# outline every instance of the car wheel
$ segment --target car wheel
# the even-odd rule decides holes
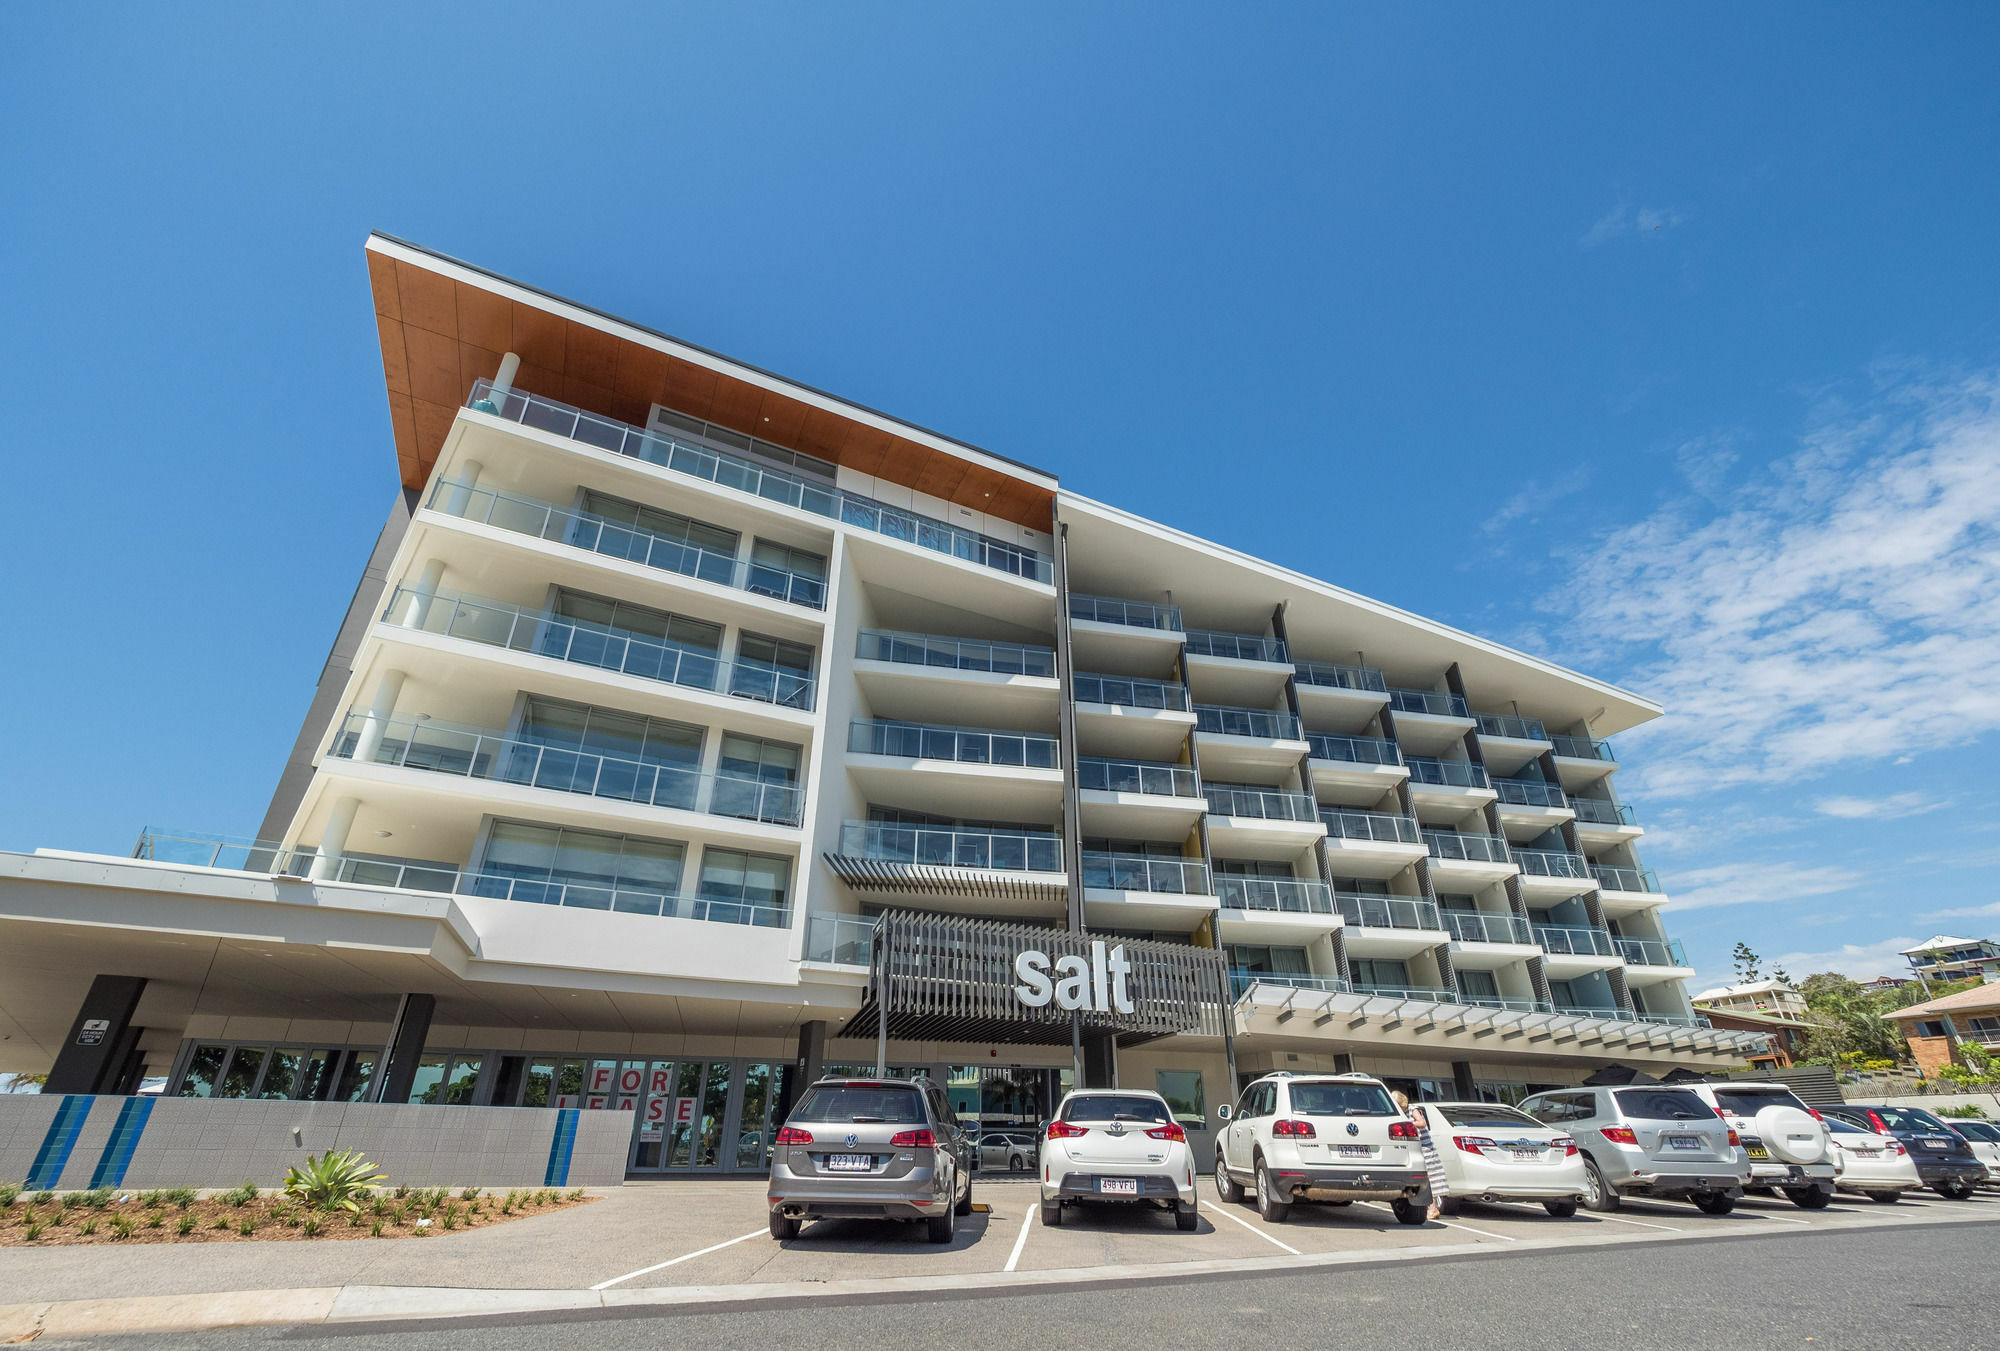
[[[777,1240],[784,1241],[796,1239],[799,1235],[801,1224],[800,1220],[784,1216],[780,1211],[773,1209],[769,1216],[769,1229],[771,1237]]]
[[[1260,1159],[1255,1167],[1255,1182],[1257,1206],[1261,1218],[1271,1223],[1282,1223],[1286,1221],[1292,1208],[1289,1200],[1280,1200],[1277,1190],[1270,1180],[1268,1170]]]
[[[1231,1204],[1241,1203],[1244,1198],[1244,1190],[1228,1172],[1222,1152],[1218,1149],[1216,1156],[1213,1176],[1216,1193],[1223,1202]]]
[[[1551,1216],[1557,1218],[1569,1218],[1574,1216],[1579,1208],[1575,1200],[1548,1200],[1543,1203],[1546,1212]]]
[[[1935,1189],[1939,1194],[1947,1199],[1956,1200],[1965,1200],[1971,1198],[1975,1190],[1971,1184],[1959,1183],[1940,1183]]]
[[[1421,1199],[1415,1200],[1409,1198],[1399,1197],[1391,1201],[1392,1211],[1399,1222],[1406,1225],[1421,1225],[1427,1222],[1428,1208]]]
[[[1436,1200],[1440,1214],[1444,1216],[1456,1216],[1460,1214],[1464,1203],[1457,1198],[1447,1196]]]
[[[1816,1187],[1787,1189],[1786,1195],[1795,1205],[1808,1210],[1826,1209],[1831,1200],[1831,1193]]]
[[[954,1214],[961,1216],[973,1214],[972,1178],[969,1173],[965,1175],[964,1191],[954,1207]]]
[[[947,1244],[952,1241],[955,1231],[955,1207],[950,1207],[941,1215],[928,1217],[926,1221],[928,1241],[934,1244]]]
[[[1025,1157],[1017,1154],[1010,1157],[1009,1164],[1010,1170],[1017,1172],[1027,1171],[1028,1167]]]
[[[1195,1232],[1198,1228],[1198,1212],[1196,1203],[1187,1203],[1178,1207],[1175,1213],[1177,1229],[1182,1232]]]
[[[1583,1203],[1586,1208],[1596,1213],[1606,1213],[1618,1210],[1621,1200],[1606,1183],[1598,1166],[1593,1159],[1585,1159],[1586,1187]]]
[[[1873,1191],[1866,1194],[1871,1201],[1880,1204],[1895,1204],[1901,1201],[1903,1194],[1899,1191]]]
[[[1040,1204],[1041,1222],[1045,1227],[1061,1227],[1063,1220],[1063,1212],[1059,1200],[1045,1200]]]
[[[1703,1192],[1693,1194],[1691,1198],[1696,1207],[1705,1214],[1718,1216],[1730,1214],[1735,1206],[1735,1198],[1726,1193],[1718,1192]]]

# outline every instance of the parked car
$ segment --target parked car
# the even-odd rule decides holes
[[[1986,1170],[1985,1186],[2000,1186],[2000,1128],[1988,1121],[1973,1119],[1953,1119],[1950,1123],[1953,1130],[1965,1140],[1973,1153],[1982,1163]]]
[[[982,1170],[1008,1170],[1024,1173],[1034,1166],[1039,1146],[1036,1136],[1025,1130],[1002,1128],[982,1133],[977,1142],[978,1163]]]
[[[1213,1177],[1218,1195],[1226,1202],[1239,1203],[1250,1188],[1263,1219],[1283,1223],[1296,1201],[1344,1205],[1356,1200],[1388,1201],[1400,1223],[1424,1224],[1431,1200],[1417,1126],[1398,1111],[1384,1084],[1365,1074],[1293,1075],[1279,1071],[1249,1084],[1234,1111],[1226,1104],[1216,1109],[1224,1127],[1218,1132]]]
[[[1748,1164],[1749,1189],[1768,1193],[1778,1189],[1798,1207],[1810,1209],[1824,1208],[1834,1196],[1837,1170],[1827,1128],[1820,1113],[1803,1102],[1787,1084],[1777,1082],[1719,1081],[1683,1085],[1710,1105],[1737,1132]]]
[[[1885,1105],[1847,1103],[1836,1109],[1826,1109],[1828,1115],[1897,1139],[1909,1152],[1924,1186],[1951,1200],[1969,1199],[1986,1179],[1986,1167],[1974,1154],[1966,1141],[1938,1118],[1923,1109]]]
[[[1884,1204],[1899,1202],[1903,1192],[1924,1187],[1915,1164],[1905,1146],[1892,1136],[1874,1132],[1832,1116],[1825,1118],[1837,1174],[1837,1189],[1867,1196],[1872,1200]]]
[[[1584,1087],[1532,1095],[1520,1107],[1542,1123],[1572,1134],[1584,1156],[1586,1168],[1585,1206],[1598,1213],[1616,1210],[1624,1197],[1691,1201],[1706,1214],[1728,1214],[1742,1195],[1748,1172],[1737,1133],[1700,1097],[1683,1087],[1636,1086]]]
[[[925,1222],[931,1242],[946,1243],[954,1236],[956,1217],[972,1213],[972,1145],[939,1088],[927,1079],[822,1079],[806,1090],[776,1135],[768,1186],[770,1232],[775,1239],[796,1239],[803,1221],[848,1216]]]
[[[1441,1102],[1418,1105],[1413,1111],[1422,1117],[1441,1159],[1450,1194],[1438,1200],[1443,1213],[1454,1214],[1463,1201],[1539,1201],[1552,1217],[1573,1217],[1586,1190],[1584,1161],[1574,1139],[1566,1132],[1547,1126],[1509,1106],[1470,1102]]]
[[[1047,1127],[1040,1151],[1042,1224],[1061,1226],[1065,1207],[1086,1201],[1156,1206],[1173,1212],[1179,1230],[1194,1231],[1198,1224],[1194,1163],[1185,1132],[1160,1094],[1141,1090],[1079,1090],[1066,1095]]]

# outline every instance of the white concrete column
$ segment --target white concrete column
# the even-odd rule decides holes
[[[337,874],[360,804],[359,798],[343,797],[335,801],[322,832],[318,852],[310,871],[311,880],[330,880]]]
[[[378,681],[368,714],[364,720],[351,757],[355,762],[372,763],[380,749],[386,731],[394,714],[406,676],[405,672],[393,669],[384,672]]]
[[[405,612],[400,622],[403,628],[422,628],[428,614],[431,600],[436,596],[442,582],[445,566],[442,560],[432,559],[425,562],[417,580],[411,588],[413,594],[407,599]]]
[[[512,352],[506,352],[503,356],[492,384],[496,392],[503,393],[511,391],[520,365],[520,356]]]
[[[465,460],[459,466],[442,509],[449,514],[461,517],[467,516],[473,492],[478,486],[484,466],[477,460]],[[490,515],[490,508],[480,508],[476,514],[483,520]]]

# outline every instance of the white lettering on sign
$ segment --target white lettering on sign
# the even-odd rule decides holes
[[[1049,954],[1038,950],[1024,950],[1017,955],[1014,968],[1018,983],[1012,989],[1018,1001],[1029,1007],[1046,1007],[1052,1002],[1059,1008],[1071,1011],[1133,1013],[1136,1007],[1129,991],[1128,978],[1133,968],[1122,944],[1108,948],[1103,940],[1092,940],[1090,959],[1069,953],[1055,960],[1052,979]]]

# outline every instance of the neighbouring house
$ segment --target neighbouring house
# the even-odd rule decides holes
[[[1863,992],[1873,994],[1896,989],[1911,983],[1912,978],[1892,975],[1880,975],[1868,981],[1858,983]]]
[[[1966,938],[1939,934],[1922,944],[1902,952],[1917,976],[1933,981],[1954,982],[1976,977],[1989,982],[2000,979],[2000,940]]]
[[[1717,1012],[1758,1014],[1793,1023],[1809,1020],[1808,1007],[1804,996],[1792,985],[1772,978],[1735,985],[1714,988],[1692,997],[1693,1006],[1713,1018]]]
[[[1767,1050],[1748,1056],[1748,1063],[1762,1069],[1780,1069],[1792,1067],[1804,1055],[1804,1040],[1814,1023],[1796,1017],[1748,1009],[1710,1007],[1705,1009],[1704,1015],[1712,1028],[1769,1034]]]
[[[2000,983],[1989,983],[1889,1013],[1888,1017],[1899,1023],[1918,1068],[1927,1078],[1955,1059],[1953,1041],[1974,1041],[2000,1052]]]

